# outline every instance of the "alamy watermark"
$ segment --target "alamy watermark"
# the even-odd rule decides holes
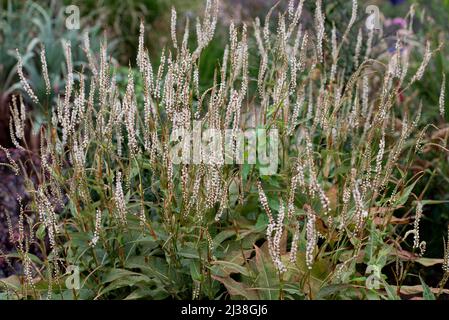
[[[381,30],[380,13],[380,12],[379,8],[375,5],[369,5],[368,7],[367,5],[365,12],[369,15],[365,21],[365,25],[368,30]]]
[[[193,121],[193,129],[180,128],[176,128],[171,132],[169,150],[170,161],[174,164],[200,164],[213,165],[236,164],[259,164],[260,175],[271,175],[276,174],[278,168],[279,158],[279,133],[277,129],[270,129],[256,128],[243,130],[239,129],[229,129],[223,130],[212,128],[202,129],[202,121]]]
[[[72,30],[79,30],[80,28],[80,10],[78,6],[74,5],[70,5],[66,7],[65,8],[65,14],[68,15],[65,20],[65,25],[67,29]]]
[[[79,267],[74,265],[69,265],[66,270],[66,274],[68,274],[68,276],[65,281],[66,288],[72,290],[80,290],[80,276]]]
[[[379,266],[375,265],[369,265],[366,270],[366,274],[370,274],[369,275],[366,279],[365,283],[367,288],[370,289],[380,289],[381,272],[381,268]]]

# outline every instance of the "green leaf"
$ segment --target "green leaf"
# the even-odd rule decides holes
[[[138,288],[127,296],[126,298],[125,296],[125,300],[134,300],[146,298],[150,298],[152,299],[159,300],[167,298],[169,295],[166,291],[161,288],[152,289],[144,288]]]
[[[242,180],[245,181],[247,180],[249,172],[250,172],[252,165],[251,165],[247,163],[246,163],[242,165]]]
[[[222,242],[236,234],[235,230],[227,229],[229,230],[224,230],[217,235],[213,240],[214,247],[216,248],[220,246]]]
[[[423,298],[426,300],[436,300],[435,295],[434,295],[429,287],[422,278],[420,274],[419,278],[420,277],[421,284],[423,288]]]
[[[169,275],[169,270],[165,260],[161,258],[152,256],[153,257],[134,256],[127,260],[124,267],[131,269],[139,269],[143,273],[149,276],[154,277],[167,281]]]
[[[404,189],[404,190],[399,199],[397,199],[393,205],[393,207],[400,206],[404,205],[407,201],[414,187],[418,180],[416,180],[416,181]]]
[[[258,274],[256,280],[258,286],[258,290],[260,295],[262,299],[275,300],[279,299],[279,279],[278,274],[273,264],[266,253],[260,248],[254,245],[256,253],[255,258],[255,263]]]
[[[259,230],[263,230],[267,227],[268,223],[268,218],[267,214],[263,212],[264,213],[259,214],[257,218],[257,221],[255,225],[255,229]]]
[[[146,284],[147,285],[151,284],[145,280],[145,276],[141,276],[143,277],[134,277],[124,278],[118,279],[112,282],[105,288],[100,292],[99,296],[104,295],[104,294],[114,290],[126,287],[132,287],[136,285],[137,283],[142,282]]]
[[[40,258],[33,254],[29,253],[25,253],[30,259],[33,262],[39,265],[42,265],[43,263],[40,259]],[[16,253],[10,253],[6,255],[5,256],[5,257],[10,258],[15,258],[22,259],[22,257],[20,254]]]
[[[238,282],[233,279],[229,277],[224,277],[212,276],[212,278],[222,283],[226,288],[230,296],[240,296],[245,298],[249,300],[256,300],[260,299],[256,291],[256,290],[250,288],[246,285],[244,283]]]
[[[219,260],[218,261],[214,261],[213,264],[216,265],[220,266],[226,274],[237,273],[247,276],[251,275],[250,274],[248,270],[244,267],[235,263],[229,261]]]
[[[449,200],[421,200],[419,201],[423,206],[426,205],[441,204],[445,203],[449,203]],[[416,202],[415,200],[414,203]]]
[[[38,228],[36,232],[36,235],[37,239],[42,240],[44,239],[46,234],[45,225],[43,224],[41,224]]]
[[[203,281],[203,276],[200,271],[200,266],[199,261],[191,261],[190,266],[190,273],[193,280],[198,281]]]
[[[8,276],[10,277],[0,279],[0,283],[4,284],[5,285],[9,288],[15,290],[19,290],[21,286],[21,282],[18,276],[16,275],[15,275]],[[0,289],[3,289],[2,286],[0,286]]]
[[[151,279],[150,278],[142,274],[123,269],[122,269],[115,268],[110,270],[108,274],[107,273],[104,279],[103,278],[103,283],[107,283],[118,280],[118,279],[127,278],[136,278],[132,281],[136,281],[136,279],[145,280],[143,281],[148,281]]]
[[[347,284],[332,284],[334,285],[330,285],[322,287],[315,298],[319,300],[332,297],[334,295],[340,294],[342,292],[350,288],[351,286]]]
[[[396,289],[395,287],[391,286],[385,282],[386,281],[382,279],[383,284],[387,293],[388,298],[391,300],[400,300],[400,298],[397,294]]]
[[[178,251],[178,255],[185,258],[195,259],[199,259],[200,258],[197,250],[193,247],[183,247],[182,249]]]

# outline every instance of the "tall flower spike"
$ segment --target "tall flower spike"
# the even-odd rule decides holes
[[[177,49],[178,47],[176,33],[176,29],[177,15],[176,11],[174,7],[172,7],[171,12],[171,36],[174,48]]]
[[[273,222],[273,218],[271,210],[268,204],[268,201],[266,196],[264,192],[261,184],[260,181],[257,181],[257,185],[259,196],[259,198],[263,208],[267,214],[268,217],[271,224]]]
[[[376,191],[378,187],[378,184],[380,180],[382,165],[383,156],[385,151],[385,132],[386,131],[382,130],[382,135],[381,139],[379,143],[379,150],[376,157],[375,177],[374,179],[373,186],[375,190]]]
[[[279,209],[276,221],[272,221],[268,224],[267,229],[267,237],[269,253],[274,264],[279,273],[287,272],[287,270],[281,259],[281,241],[284,228],[285,209],[282,199],[280,202]],[[274,237],[272,236],[274,231]]]
[[[127,213],[125,199],[122,186],[122,175],[120,171],[117,172],[116,180],[116,184],[114,198],[116,206],[118,213],[118,218],[122,225],[126,225],[127,221],[126,220],[126,211]]]
[[[16,49],[16,53],[18,61],[17,68],[17,70],[20,80],[22,86],[25,91],[34,103],[39,103],[39,99],[38,98],[35,94],[30,85],[26,79],[23,72],[23,62],[22,58],[19,53],[18,49]]]
[[[294,4],[295,0],[289,0],[288,7],[288,11],[290,21],[292,18],[293,20],[294,10]]]
[[[359,186],[361,184],[361,180],[356,180],[354,184],[353,195],[355,206],[356,229],[358,231],[360,230],[366,217],[368,216],[368,212],[364,207],[363,195],[360,191]]]
[[[49,78],[47,63],[46,58],[46,54],[45,47],[43,44],[40,53],[40,57],[42,70],[42,74],[44,79],[46,90],[46,94],[49,95],[51,91],[51,86]]]
[[[0,145],[0,150],[4,152],[7,159],[9,163],[9,164],[13,170],[15,174],[15,175],[19,175],[20,169],[20,168],[16,161],[12,158],[10,153],[8,149]]]
[[[138,50],[137,57],[137,64],[139,68],[140,71],[143,72],[144,60],[144,33],[145,29],[143,20],[142,19],[140,23],[139,34]]]
[[[25,254],[24,257],[24,264],[23,268],[24,268],[25,279],[27,284],[31,287],[33,291],[35,290],[35,286],[33,276],[32,267],[32,263],[31,259],[28,254]]]
[[[364,60],[367,60],[370,56],[372,48],[373,39],[374,35],[374,29],[370,29],[372,30],[369,30],[368,35],[365,54]]]
[[[190,32],[190,21],[188,15],[186,19],[185,27],[182,44],[182,47],[184,51],[185,51],[189,50],[187,49]]]
[[[290,261],[291,263],[295,263],[297,256],[298,243],[300,234],[300,227],[298,222],[296,222],[292,240],[291,245],[290,257]]]
[[[99,234],[101,226],[101,223],[102,213],[100,209],[97,209],[95,219],[95,224],[94,235],[91,241],[91,246],[94,247],[95,247],[99,239]]]
[[[422,215],[423,210],[423,206],[421,202],[418,202],[416,209],[415,219],[414,224],[414,243],[413,247],[415,248],[419,248],[420,244],[419,225]]]
[[[444,72],[443,74],[443,78],[440,91],[439,104],[439,108],[440,114],[443,118],[445,114],[445,94],[446,78]]]
[[[323,46],[322,46],[325,34],[325,18],[322,12],[322,0],[318,0],[316,1],[315,22],[315,26],[317,34],[317,49],[318,61],[321,62],[323,61]]]
[[[445,253],[443,261],[443,270],[447,273],[449,273],[449,227],[448,225],[447,243],[444,251]]]
[[[358,5],[357,0],[352,0],[352,11],[350,20],[348,25],[345,31],[338,49],[338,51],[340,50],[348,35],[350,31],[356,20],[357,16]]]
[[[426,68],[431,58],[432,54],[430,47],[430,42],[427,42],[426,45],[424,56],[420,66],[410,82],[410,84],[420,80],[423,76]]]
[[[67,70],[67,79],[65,91],[65,99],[64,104],[67,105],[71,96],[74,81],[73,76],[73,65],[72,61],[71,42],[69,41],[64,41],[63,43],[66,60]]]
[[[308,269],[312,269],[312,267],[314,260],[314,251],[318,238],[316,227],[316,217],[312,209],[309,205],[305,205],[304,208],[306,211],[307,218],[306,227],[306,241],[307,239],[306,248],[306,264]]]
[[[363,37],[362,30],[363,29],[359,28],[355,50],[354,61],[356,69],[359,65],[359,61],[362,44]]]
[[[25,106],[20,96],[20,112],[17,104],[17,100],[16,96],[12,96],[12,107],[10,104],[10,111],[11,115],[10,120],[10,128],[11,138],[16,147],[20,149],[23,148],[17,143],[16,137],[19,139],[24,139],[25,135],[25,118],[26,120]]]

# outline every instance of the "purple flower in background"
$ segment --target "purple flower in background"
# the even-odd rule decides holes
[[[405,29],[407,27],[407,23],[405,19],[398,17],[391,19],[387,19],[385,22],[385,26],[388,27],[395,26],[399,28]]]
[[[406,0],[390,0],[390,1],[393,5],[397,5],[401,4]]]
[[[396,42],[397,36],[402,36],[409,33],[407,29],[407,22],[405,19],[398,17],[394,18],[385,20],[384,24],[387,29],[387,34],[391,34],[392,36],[387,38],[388,48],[388,52],[392,54],[396,52]],[[405,51],[407,51],[405,46],[400,49],[401,54]]]

